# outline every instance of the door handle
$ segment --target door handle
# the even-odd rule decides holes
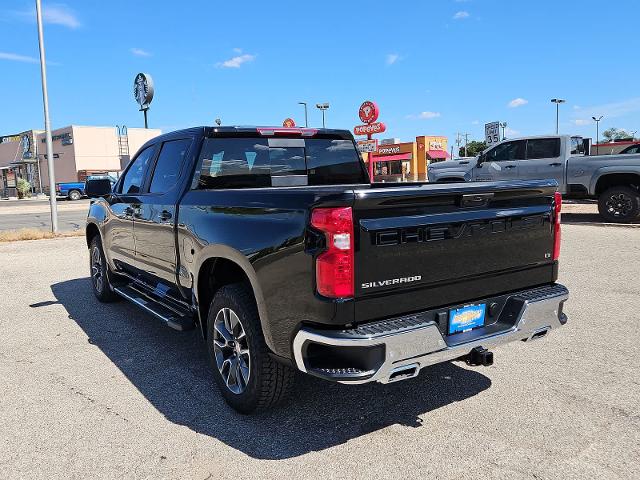
[[[555,163],[550,163],[549,166],[558,167],[556,166],[561,166],[562,164],[558,162],[553,162]]]
[[[166,210],[163,210],[160,214],[160,218],[163,222],[172,218],[172,213]]]
[[[514,165],[507,165],[503,168],[508,169],[512,169],[517,167]]]

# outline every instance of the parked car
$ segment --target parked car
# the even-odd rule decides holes
[[[640,155],[586,155],[582,148],[583,142],[581,137],[569,136],[541,136],[506,140],[486,150],[474,159],[452,160],[430,165],[428,169],[428,178],[430,182],[490,181],[505,180],[555,179],[558,183],[561,192],[567,196],[577,198],[592,198],[598,200],[599,213],[606,221],[625,223],[635,221],[640,215]]]
[[[371,382],[389,383],[415,377],[423,367],[457,359],[472,365],[492,365],[494,358],[491,349],[508,342],[539,339],[568,321],[563,309],[569,291],[558,283],[561,197],[554,180],[443,184],[371,184],[350,132],[341,130],[294,128],[198,127],[155,137],[142,147],[112,189],[105,179],[87,182],[87,190],[92,199],[86,229],[93,292],[101,303],[126,298],[177,331],[197,327],[205,342],[215,381],[228,404],[243,414],[272,406],[284,399],[292,387],[294,369],[328,380],[348,384]]]
[[[62,183],[56,183],[56,195],[59,196],[68,198],[70,200],[79,200],[85,196],[85,182],[66,182]]]

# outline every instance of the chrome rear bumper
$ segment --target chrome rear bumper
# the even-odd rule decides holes
[[[518,340],[528,341],[543,337],[551,330],[566,324],[567,318],[562,310],[564,302],[568,299],[569,291],[559,283],[550,286],[514,293],[508,299],[502,314],[495,324],[469,332],[451,336],[443,335],[437,323],[427,314],[418,314],[366,325],[350,330],[320,330],[304,328],[297,333],[293,343],[293,348],[296,365],[302,371],[327,379],[349,384],[375,382],[387,383],[413,377],[424,367],[466,356],[477,346],[489,349]],[[350,349],[354,352],[351,356],[375,350],[373,365],[362,368],[353,368],[346,363],[336,368],[315,368],[309,365],[312,348],[318,350],[318,346],[339,356]],[[350,347],[365,347],[360,350]]]

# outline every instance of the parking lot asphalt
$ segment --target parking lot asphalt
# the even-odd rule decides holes
[[[390,385],[343,386],[300,375],[295,395],[286,406],[255,416],[240,416],[227,407],[216,390],[197,331],[174,332],[128,303],[100,304],[92,295],[88,278],[88,255],[83,237],[0,244],[0,337],[0,478],[232,478],[433,478],[640,479],[640,340],[639,301],[640,229],[564,225],[560,280],[570,288],[571,297],[565,308],[570,322],[539,342],[510,344],[495,351],[494,366],[473,368],[460,363],[447,363],[424,370],[417,378]]]

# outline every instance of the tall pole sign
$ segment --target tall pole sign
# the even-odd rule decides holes
[[[153,81],[150,75],[145,73],[138,73],[135,78],[133,91],[135,99],[140,106],[140,111],[144,112],[144,120],[145,128],[148,128],[147,112],[154,95],[154,86]]]
[[[385,124],[381,122],[377,122],[379,115],[379,109],[376,103],[368,100],[362,103],[359,109],[359,117],[363,124],[355,126],[354,131],[354,135],[367,135],[367,140],[357,142],[360,151],[374,154],[377,150],[377,140],[372,139],[372,134],[382,133],[387,130]],[[371,181],[373,181],[373,159],[371,155],[369,162],[369,172]]]

